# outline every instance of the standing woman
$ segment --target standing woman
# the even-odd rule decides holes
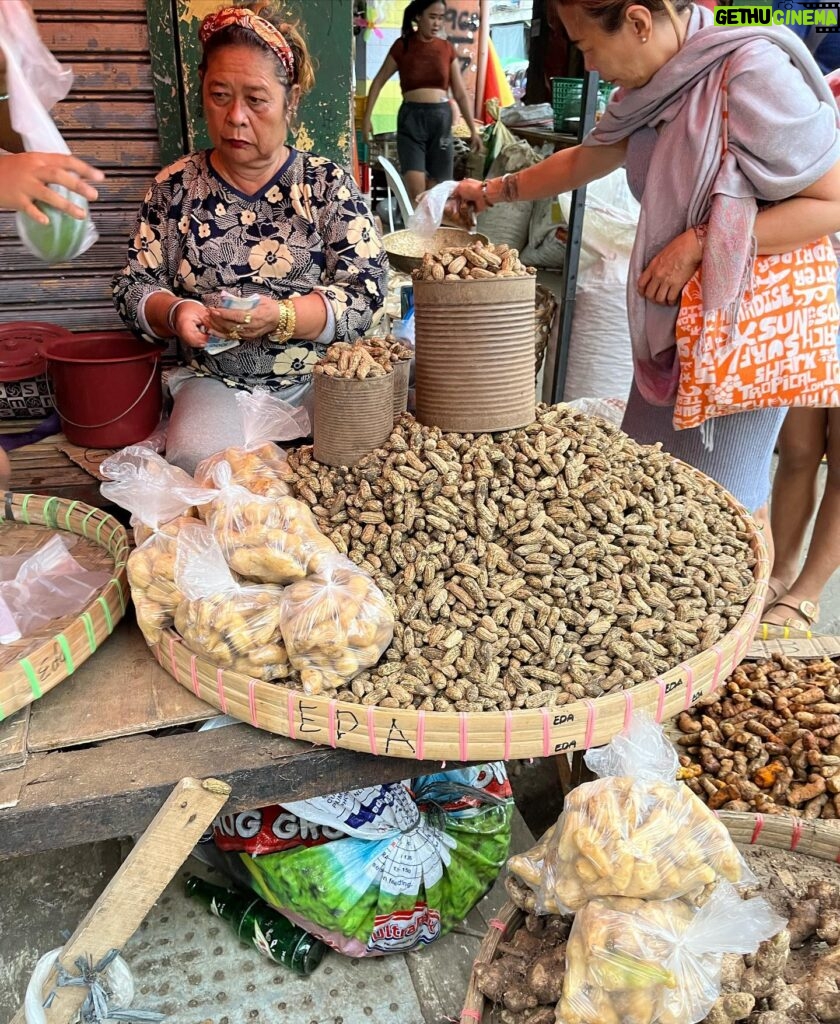
[[[755,255],[801,258],[796,250],[840,229],[840,137],[837,107],[821,73],[803,44],[784,28],[715,27],[713,13],[686,0],[555,0],[566,32],[583,53],[586,69],[619,86],[601,120],[582,142],[512,176],[457,184],[455,207],[469,202],[480,211],[500,201],[533,200],[578,188],[623,166],[632,192],[642,205],[631,261],[627,297],[635,376],[622,428],[641,444],[661,443],[666,451],[706,473],[728,490],[766,527],[771,458],[786,409],[764,407],[715,419],[713,443],[702,426],[678,430],[672,424],[681,368],[675,337],[682,292],[702,265],[704,317],[735,316]],[[836,297],[816,288],[807,312],[814,324],[836,316]]]
[[[400,39],[396,40],[372,83],[366,106],[363,124],[364,137],[369,139],[372,133],[371,120],[374,107],[385,83],[398,71],[403,99],[398,115],[397,142],[400,167],[412,204],[423,191],[435,184],[452,178],[454,159],[452,135],[452,113],[449,101],[450,90],[470,130],[470,146],[475,151],[479,151],[481,143],[473,118],[454,47],[443,33],[446,4],[441,0],[412,0],[405,9]]]

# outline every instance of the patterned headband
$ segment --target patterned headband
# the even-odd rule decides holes
[[[283,66],[290,84],[294,82],[294,56],[291,48],[280,31],[267,20],[242,7],[228,7],[208,15],[203,19],[199,34],[200,41],[203,45],[216,33],[232,25],[238,25],[253,32],[272,50]]]

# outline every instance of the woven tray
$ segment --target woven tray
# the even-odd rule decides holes
[[[56,530],[69,532],[81,538],[73,547],[72,554],[85,568],[112,572],[112,577],[81,613],[53,620],[41,631],[8,645],[0,646],[0,721],[43,695],[75,671],[107,638],[124,613],[129,591],[125,571],[129,545],[126,532],[116,519],[102,511],[84,504],[51,497],[7,493],[0,526],[0,554],[7,555],[35,547]]]
[[[621,692],[550,709],[473,713],[443,713],[360,705],[316,696],[230,672],[191,652],[172,630],[152,649],[162,667],[203,701],[256,727],[296,739],[382,755],[438,760],[477,761],[545,756],[601,745],[628,727],[635,710],[646,710],[659,722],[690,707],[698,699],[716,691],[745,656],[760,618],[769,572],[765,546],[751,520],[747,519],[754,556],[756,588],[740,620],[717,644],[653,680]]]
[[[717,815],[725,825],[735,843],[742,846],[750,845],[795,852],[836,863],[840,862],[840,829],[820,820],[810,821],[789,817],[731,812],[721,812]],[[499,944],[506,938],[513,935],[524,919],[525,913],[513,903],[508,900],[501,908],[481,944],[474,963],[491,963],[495,957]],[[460,1017],[460,1024],[485,1024],[486,999],[475,984],[473,971]]]

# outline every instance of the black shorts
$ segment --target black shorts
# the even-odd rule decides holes
[[[401,173],[412,171],[424,172],[429,178],[436,182],[451,180],[453,175],[454,155],[452,135],[452,114],[449,101],[435,103],[403,102],[399,110],[397,126],[397,146]]]

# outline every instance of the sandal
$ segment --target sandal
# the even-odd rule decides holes
[[[810,631],[819,619],[820,610],[818,604],[809,600],[803,600],[798,603],[793,599],[786,596],[777,600],[770,608],[766,608],[762,621],[770,625],[781,626],[801,631]],[[778,609],[786,609],[798,613],[783,619],[779,622],[773,622],[766,617],[767,613],[774,612]]]
[[[768,582],[763,611],[766,612],[773,605],[786,595],[789,589],[779,578],[771,576]]]

